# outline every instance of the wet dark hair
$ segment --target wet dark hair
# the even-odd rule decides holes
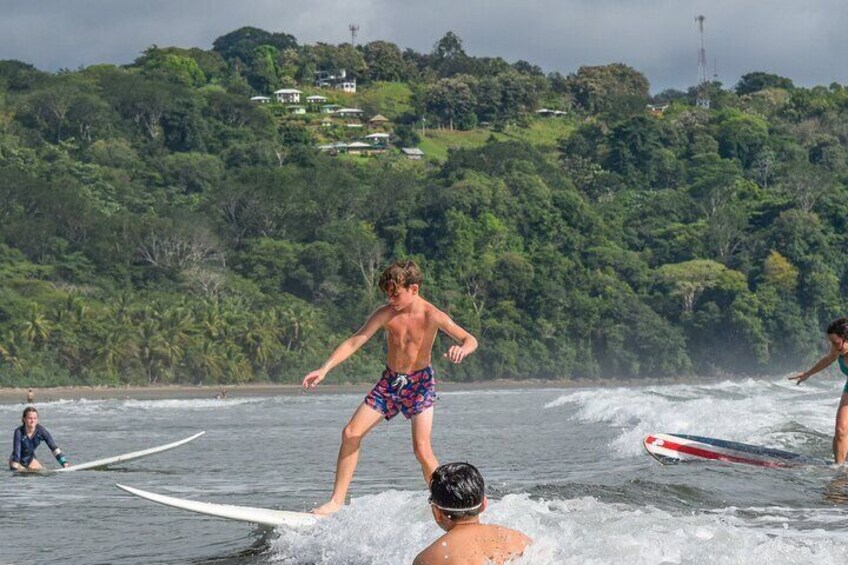
[[[485,493],[485,485],[482,476],[474,466],[468,463],[459,462],[440,465],[430,477],[430,502],[438,507],[452,519],[458,519],[478,515],[482,510],[482,504]],[[467,509],[469,510],[452,511],[448,509]]]
[[[844,339],[848,339],[848,318],[843,317],[835,320],[830,323],[827,329],[826,334],[832,334]]]
[[[420,285],[423,279],[419,268],[415,262],[411,260],[400,260],[393,263],[383,271],[379,279],[379,287],[383,292],[387,293],[394,288],[409,288],[412,284],[416,284]]]
[[[25,424],[25,420],[28,414],[32,412],[38,414],[38,412],[36,408],[32,406],[29,406],[24,409],[21,419],[23,424],[24,422]]]

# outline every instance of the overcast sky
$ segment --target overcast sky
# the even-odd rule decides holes
[[[848,2],[841,0],[337,0],[39,0],[32,2],[0,0],[0,59],[17,59],[51,71],[100,63],[129,64],[149,45],[210,48],[214,39],[245,25],[294,35],[300,44],[322,42],[337,44],[350,41],[349,23],[359,24],[357,43],[385,40],[426,53],[449,30],[461,36],[467,54],[478,56],[500,56],[510,62],[522,59],[542,67],[547,72],[573,73],[581,66],[623,62],[646,74],[654,93],[667,88],[684,89],[697,83],[698,32],[695,16],[705,15],[705,43],[709,77],[714,75],[727,86],[733,86],[742,74],[758,70],[787,76],[800,86],[848,82]]]

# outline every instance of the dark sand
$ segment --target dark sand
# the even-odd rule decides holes
[[[34,403],[78,399],[96,400],[107,399],[131,399],[144,400],[214,398],[226,389],[227,398],[284,395],[358,393],[364,395],[373,387],[373,383],[351,384],[323,384],[307,392],[300,385],[264,383],[266,384],[247,384],[235,386],[203,386],[181,385],[110,387],[100,386],[33,388]],[[443,391],[458,390],[520,388],[565,388],[585,386],[602,386],[607,385],[618,386],[633,384],[620,381],[602,383],[598,381],[503,381],[499,380],[474,383],[460,383],[438,382],[438,389]],[[27,404],[27,388],[0,388],[0,404]],[[639,384],[649,384],[646,380]]]
[[[126,386],[122,387],[88,386],[33,388],[34,403],[67,400],[133,399],[144,400],[214,398],[226,389],[227,398],[284,395],[315,394],[366,394],[375,383],[345,384],[323,384],[307,392],[300,385],[290,384],[258,383],[254,384],[203,386],[192,385]],[[522,380],[493,380],[470,383],[438,381],[437,391],[547,388],[614,387],[662,385],[725,380],[729,377],[696,378],[688,376],[676,378],[541,380],[534,379]],[[28,388],[0,387],[0,404],[26,404]]]

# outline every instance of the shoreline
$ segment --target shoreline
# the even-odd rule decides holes
[[[323,384],[307,393],[300,384],[254,383],[234,385],[169,385],[123,386],[119,387],[100,385],[94,386],[32,387],[34,398],[32,404],[62,400],[97,400],[120,399],[147,400],[215,398],[226,390],[226,398],[309,394],[341,394],[366,393],[373,387],[373,383]],[[682,384],[698,382],[728,380],[728,376],[708,378],[686,377],[669,378],[548,380],[535,379],[521,380],[496,380],[471,382],[438,381],[437,389],[444,392],[471,390],[556,388],[566,389],[591,387],[596,388]],[[29,387],[0,387],[0,405],[17,404],[26,405]]]

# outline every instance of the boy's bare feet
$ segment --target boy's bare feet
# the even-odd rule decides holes
[[[321,516],[326,516],[334,513],[338,511],[342,508],[343,504],[331,500],[326,503],[312,510],[310,513]]]

